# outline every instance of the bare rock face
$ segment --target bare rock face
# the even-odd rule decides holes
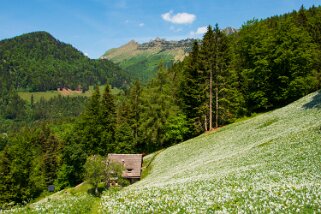
[[[164,50],[171,50],[177,48],[188,49],[193,46],[192,45],[195,40],[196,39],[188,39],[177,41],[167,41],[164,39],[156,38],[155,40],[151,40],[150,42],[140,44],[138,48],[138,49],[143,50],[145,50],[151,48],[160,48]]]
[[[129,58],[144,54],[156,54],[162,52],[165,54],[172,54],[175,59],[179,59],[181,60],[191,51],[193,43],[196,39],[186,39],[178,41],[169,41],[157,37],[156,39],[140,44],[133,40],[130,41],[126,44],[118,48],[114,48],[107,51],[100,59],[109,59],[113,61],[118,63]]]
[[[192,39],[190,38],[182,40],[176,41],[168,41],[164,39],[158,37],[153,40],[140,44],[133,40],[130,41],[126,44],[118,48],[114,48],[107,51],[100,59],[110,59],[119,62],[129,57],[135,56],[147,51],[149,53],[159,52],[166,51],[177,51],[181,55],[182,53],[187,54],[191,51],[193,43],[197,39]],[[222,31],[228,35],[234,34],[239,31],[236,28],[228,27],[222,30]]]

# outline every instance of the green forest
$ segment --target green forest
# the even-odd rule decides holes
[[[245,23],[238,32],[228,35],[221,31],[218,24],[209,27],[201,41],[195,42],[189,56],[169,68],[160,61],[156,77],[143,87],[139,81],[130,81],[124,72],[109,61],[88,59],[79,52],[72,54],[66,54],[72,47],[58,42],[45,33],[29,34],[0,42],[0,119],[0,203],[27,203],[38,197],[46,191],[48,185],[54,184],[57,190],[82,183],[84,176],[84,167],[87,157],[97,154],[105,156],[109,153],[141,153],[148,154],[244,118],[281,107],[319,89],[321,85],[321,7],[314,7],[306,9],[302,6],[298,11],[262,20],[251,20]],[[93,95],[89,98],[79,97],[57,97],[45,100],[26,102],[19,97],[17,91],[45,91],[63,87],[76,88],[80,86],[85,89],[92,85],[96,85]],[[117,95],[111,95],[111,87],[121,88],[124,92]],[[98,85],[106,85],[104,91],[100,92]],[[50,50],[62,50],[58,52]]]
[[[1,88],[29,91],[40,91],[55,90],[58,88],[69,88],[74,90],[80,88],[86,91],[90,85],[99,84],[104,84],[108,83],[116,87],[125,87],[128,80],[125,73],[117,66],[113,63],[107,60],[96,60],[90,59],[82,53],[70,45],[59,41],[46,32],[34,32],[12,38],[0,41],[0,70]]]

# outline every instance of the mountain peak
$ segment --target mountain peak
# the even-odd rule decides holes
[[[130,40],[127,44],[127,45],[134,44],[139,44],[134,40]]]
[[[156,37],[156,38],[144,43],[137,43],[136,41],[132,40],[126,44],[118,48],[115,48],[108,51],[100,58],[103,59],[109,59],[115,63],[119,63],[120,67],[124,69],[134,79],[138,79],[144,83],[154,77],[157,71],[158,65],[161,61],[168,66],[174,62],[183,60],[186,55],[191,51],[195,39],[188,39],[176,41],[168,41],[162,38]]]
[[[141,50],[145,50],[153,48],[159,48],[163,50],[182,49],[186,52],[189,52],[190,48],[195,40],[196,39],[187,39],[176,41],[167,41],[167,40],[156,37],[155,39],[145,43],[140,44],[138,48]]]
[[[226,35],[230,35],[234,33],[238,32],[238,30],[234,28],[230,27],[226,27],[226,28],[222,30]]]

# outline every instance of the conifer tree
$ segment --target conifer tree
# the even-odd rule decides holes
[[[115,128],[116,124],[115,115],[116,117],[115,108],[114,98],[111,93],[110,86],[107,84],[104,91],[101,102],[101,113],[100,118],[101,124],[101,136],[100,143],[99,147],[101,151],[99,154],[104,155],[109,152],[112,152],[113,148],[115,144]]]
[[[207,83],[208,81],[208,88],[209,100],[208,102],[209,128],[207,126],[207,119],[205,119],[205,131],[213,129],[212,128],[213,122],[212,117],[213,119],[213,113],[212,108],[213,100],[212,102],[213,96],[213,73],[217,71],[217,56],[215,36],[211,26],[208,26],[207,32],[204,34],[202,47],[201,50],[201,55],[202,63],[204,67],[204,76],[208,76],[208,79],[205,79],[205,84],[207,85],[206,81]]]
[[[129,95],[129,103],[130,107],[129,112],[129,123],[133,132],[135,143],[139,142],[140,134],[139,130],[140,124],[140,119],[142,112],[143,108],[142,105],[142,87],[139,81],[135,81],[130,90]]]
[[[166,122],[170,115],[173,110],[174,112],[176,107],[174,104],[172,98],[174,97],[170,95],[170,89],[168,86],[168,80],[166,71],[164,66],[161,64],[158,71],[157,76],[149,85],[144,93],[144,110],[140,119],[141,124],[140,129],[143,133],[143,140],[146,146],[146,149],[148,152],[153,151],[164,146],[165,144],[165,135],[164,130]]]
[[[100,147],[101,137],[101,133],[102,129],[100,120],[101,118],[101,105],[100,98],[101,100],[100,94],[99,87],[95,85],[95,88],[91,98],[90,99],[86,109],[80,121],[79,128],[78,128],[81,133],[77,133],[81,136],[83,144],[87,146],[87,154],[95,154],[100,153],[102,152]]]
[[[184,60],[184,64],[183,77],[180,83],[179,90],[179,94],[182,104],[182,108],[187,117],[189,121],[188,121],[191,133],[191,137],[197,135],[204,131],[203,120],[204,115],[202,106],[206,101],[206,93],[204,93],[205,87],[203,74],[200,69],[201,67],[199,51],[199,46],[197,41],[195,41],[192,48],[192,51],[188,57]]]

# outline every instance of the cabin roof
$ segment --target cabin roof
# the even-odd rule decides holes
[[[143,159],[143,155],[141,154],[108,154],[108,159],[110,160],[124,165],[125,169],[122,175],[125,178],[140,178],[141,174],[142,165]]]

